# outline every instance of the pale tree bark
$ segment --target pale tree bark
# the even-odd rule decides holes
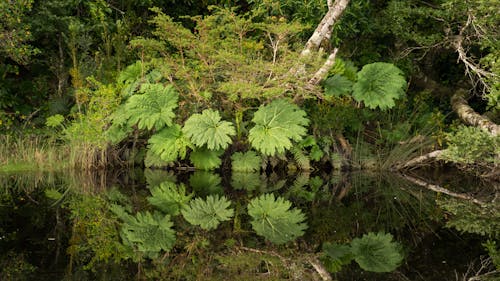
[[[465,99],[466,91],[462,89],[460,89],[452,96],[451,100],[452,108],[458,115],[462,121],[469,125],[478,127],[489,132],[492,136],[498,136],[500,132],[500,126],[496,124],[487,118],[481,115],[476,112],[470,107]]]
[[[318,50],[321,44],[324,40],[329,40],[331,36],[333,26],[337,21],[340,17],[350,1],[351,0],[336,0],[333,4],[331,0],[330,0],[328,2],[328,11],[320,22],[312,35],[307,42],[304,49],[301,53],[302,56],[305,56],[309,54],[314,50]]]

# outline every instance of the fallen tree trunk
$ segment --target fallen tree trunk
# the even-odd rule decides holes
[[[466,91],[462,89],[458,89],[451,99],[452,108],[458,115],[462,121],[469,125],[478,127],[490,133],[494,136],[498,136],[500,132],[500,126],[496,124],[489,119],[481,115],[476,112],[470,107],[465,99]]]
[[[434,161],[440,156],[443,154],[444,150],[436,150],[421,156],[419,156],[408,161],[398,167],[398,169],[406,169],[420,166],[425,164],[429,162],[430,161]]]

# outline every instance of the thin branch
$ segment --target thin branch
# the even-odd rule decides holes
[[[317,85],[326,75],[335,62],[335,58],[339,48],[335,48],[324,63],[323,65],[314,75],[309,81],[308,83],[312,85]]]

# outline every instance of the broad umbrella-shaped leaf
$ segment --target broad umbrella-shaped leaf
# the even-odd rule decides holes
[[[205,196],[215,194],[223,195],[224,191],[221,186],[222,179],[221,179],[220,175],[205,171],[196,171],[189,177],[189,183],[194,192],[199,196]]]
[[[378,107],[382,110],[388,109],[395,106],[395,100],[401,98],[405,92],[406,82],[401,70],[393,64],[378,62],[366,65],[357,73],[357,81],[353,87],[353,97],[356,101],[365,103],[363,104],[372,109]]]
[[[399,266],[403,259],[403,257],[400,244],[394,241],[391,234],[379,233],[369,233],[360,238],[355,238],[351,243],[351,251],[355,260],[363,270],[377,272],[390,272],[394,270]]]
[[[179,125],[175,124],[175,125],[163,129],[159,132],[155,134],[148,140],[149,146],[149,150],[160,157],[160,159],[168,163],[174,162],[179,158],[184,159],[187,152],[187,148],[191,146],[190,142],[183,136],[181,129]]]
[[[305,220],[305,216],[300,209],[290,209],[291,205],[291,202],[279,197],[275,199],[274,194],[264,194],[259,197],[251,200],[248,206],[248,213],[252,218],[251,224],[256,233],[264,237],[273,243],[278,244],[283,244],[293,240],[302,235],[307,226],[304,222]]]
[[[219,112],[210,109],[206,109],[200,114],[193,114],[186,121],[182,130],[186,136],[190,139],[192,143],[199,147],[206,146],[208,149],[213,150],[225,149],[232,141],[231,137],[236,134],[235,130],[231,122],[226,121],[222,121]]]
[[[196,149],[190,153],[190,159],[196,169],[205,170],[212,170],[217,168],[221,165],[222,161],[221,162],[220,156],[223,151],[217,151],[209,150],[205,148],[199,148],[201,149]]]
[[[231,202],[224,196],[220,197],[217,195],[210,195],[204,200],[198,197],[190,202],[189,206],[187,206],[181,211],[183,216],[187,221],[193,225],[198,225],[202,228],[208,230],[217,228],[220,223],[224,221],[230,220],[234,213],[234,210],[229,208]]]
[[[140,91],[143,94],[132,95],[127,101],[123,112],[128,119],[127,124],[132,125],[137,124],[138,129],[146,129],[150,130],[154,128],[158,131],[165,126],[172,126],[175,115],[173,111],[178,105],[178,95],[172,86],[165,87],[160,84],[143,84]]]
[[[306,112],[302,110],[296,105],[284,100],[275,100],[269,104],[261,107],[256,111],[252,120],[256,124],[249,132],[249,140],[252,146],[263,154],[272,156],[278,153],[282,153],[287,149],[292,148],[292,141],[300,141],[307,132],[307,126],[309,121],[306,117]]]
[[[325,93],[326,95],[339,97],[340,96],[349,94],[352,90],[353,82],[344,76],[337,74],[334,75],[326,79],[324,83]]]
[[[192,195],[186,195],[186,190],[184,185],[176,185],[175,183],[166,181],[162,183],[158,186],[152,188],[151,191],[152,196],[148,197],[147,199],[149,203],[158,208],[163,212],[169,214],[173,216],[178,215],[180,211],[191,199]]]
[[[262,159],[253,151],[249,151],[245,152],[235,152],[235,153],[231,155],[232,165],[232,171],[235,172],[255,172],[259,170],[261,165]]]

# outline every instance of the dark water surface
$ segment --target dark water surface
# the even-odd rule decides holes
[[[244,174],[222,175],[206,172],[178,172],[131,170],[81,174],[68,172],[52,173],[0,174],[0,280],[133,280],[138,279],[157,280],[310,280],[316,274],[313,267],[305,265],[301,270],[312,274],[294,275],[286,268],[277,276],[272,274],[272,262],[263,262],[256,270],[243,267],[233,270],[219,258],[235,252],[234,245],[269,253],[278,252],[291,260],[300,260],[302,254],[312,256],[321,251],[321,245],[325,242],[346,243],[369,232],[388,232],[401,244],[405,259],[395,271],[390,273],[376,273],[364,271],[354,262],[343,266],[339,272],[332,274],[333,280],[463,280],[463,276],[477,270],[486,253],[481,244],[487,240],[484,236],[465,233],[444,226],[452,217],[439,203],[447,200],[447,196],[420,187],[395,174],[356,173],[325,175],[318,174],[276,175]],[[212,245],[227,245],[199,249],[210,249],[200,254],[215,267],[197,273],[186,270],[185,277],[172,269],[157,275],[144,273],[147,266],[129,260],[118,265],[101,261],[89,265],[94,247],[105,247],[109,241],[88,241],[89,237],[79,237],[75,234],[81,224],[74,224],[78,217],[74,202],[83,198],[107,198],[101,195],[117,189],[132,202],[134,211],[153,209],[146,199],[151,188],[165,181],[184,183],[188,191],[202,197],[212,194],[224,195],[231,200],[237,211],[244,208],[243,203],[263,193],[273,193],[290,201],[306,214],[308,227],[303,237],[282,246],[274,246],[252,231],[245,215],[224,223],[218,229],[209,231],[193,228],[178,234],[178,240],[196,239],[206,236]],[[426,178],[457,192],[482,193],[486,200],[494,188],[456,175],[443,177],[429,174]],[[185,247],[159,258],[162,262],[170,259],[174,265],[178,256],[187,257],[190,263],[201,263],[202,259]],[[70,255],[73,244],[81,248],[79,254]],[[216,258],[220,263],[213,265]],[[96,232],[101,231],[96,224]],[[180,222],[182,228],[187,224]],[[237,254],[232,259],[239,259]]]

